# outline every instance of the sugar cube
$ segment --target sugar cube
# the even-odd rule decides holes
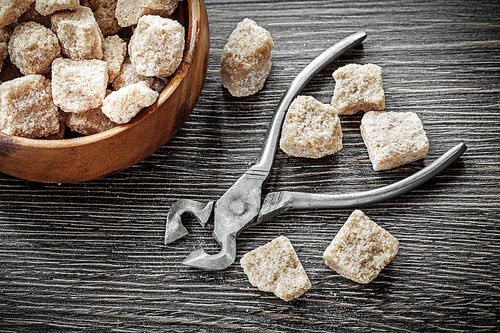
[[[272,292],[278,297],[286,301],[289,301],[298,297],[311,288],[311,284],[307,275],[289,239],[283,236],[281,236],[274,239],[274,240],[247,253],[241,258],[240,263],[249,279],[250,283],[261,291]]]
[[[99,60],[74,60],[63,58],[54,59],[52,66],[52,87],[54,103],[60,107],[63,111],[76,113],[83,112],[99,107],[102,103],[105,96],[108,79],[108,71],[106,62]]]
[[[26,11],[35,0],[0,0],[0,28],[16,22],[21,15]]]
[[[395,256],[399,247],[399,243],[397,239],[384,229],[371,220],[361,210],[355,210],[351,215],[324,252],[323,257],[327,266],[334,270],[341,275],[356,282],[365,284],[370,282],[378,276],[380,272]]]
[[[185,43],[184,36],[184,27],[177,21],[170,19],[152,15],[148,15],[140,18],[137,26],[131,38],[129,45],[129,55],[135,69],[138,74],[146,76],[157,76],[162,77],[172,75],[180,64],[182,60]]]
[[[76,10],[57,12],[51,15],[52,28],[60,40],[62,54],[65,56],[75,60],[92,59],[102,59],[103,55],[103,36],[91,9],[83,6],[78,6]]]
[[[44,137],[59,132],[59,116],[57,106],[53,103],[50,80],[41,75],[28,75],[0,84],[0,131],[6,134],[30,138]]]
[[[65,124],[73,131],[85,135],[90,135],[94,134],[99,133],[112,128],[116,126],[107,116],[103,114],[101,106],[100,107],[83,112],[79,113],[65,113]],[[107,93],[108,96],[111,92],[109,89]]]
[[[125,59],[127,46],[126,42],[122,40],[118,35],[112,35],[114,36],[109,36],[104,39],[103,50],[103,60],[107,63],[108,71],[108,83],[111,83],[119,74],[121,70],[122,65]]]
[[[137,74],[134,67],[129,58],[127,58],[123,64],[120,71],[119,75],[115,79],[112,84],[112,86],[115,91],[120,89],[128,85],[141,82],[145,82],[149,87],[159,93],[163,91],[166,86],[167,80],[162,78],[154,77],[149,77]]]
[[[334,71],[333,76],[335,80],[335,89],[331,104],[338,110],[339,114],[344,114],[348,115],[357,113],[359,111],[379,111],[384,109],[385,105],[385,97],[382,82],[382,68],[373,64],[362,65],[356,64],[349,64]]]
[[[86,5],[92,9],[94,13],[95,18],[104,36],[110,36],[118,33],[122,29],[115,16],[115,12],[117,4],[117,0],[90,0]],[[84,5],[83,1],[81,4]]]
[[[365,114],[362,119],[360,128],[363,139],[367,148],[370,160],[375,171],[387,170],[424,158],[429,150],[429,143],[421,121],[416,113],[410,112],[381,112],[373,111]]]
[[[17,66],[23,75],[36,74],[46,74],[50,72],[51,68],[51,64],[54,59],[61,56],[61,51],[58,39],[54,32],[40,24],[33,22],[26,22],[20,24],[15,28],[8,45],[10,58],[13,64]]]
[[[178,2],[183,0],[118,0],[115,13],[118,22],[121,27],[126,27],[136,25],[138,24],[140,18],[147,15],[156,15],[164,17],[168,17],[174,12],[178,5]]]
[[[328,155],[333,154],[342,148],[342,133],[340,121],[335,108],[328,104],[324,104],[310,96],[297,96],[291,104],[287,112],[282,131],[280,142],[280,148],[286,153],[291,156],[299,157],[318,158]]]
[[[230,36],[224,47],[221,59],[221,67],[220,72],[222,85],[226,87],[233,96],[240,97],[252,95],[262,89],[271,69],[271,62],[272,56],[271,51],[274,43],[269,32],[264,28],[259,26],[252,20],[247,18],[240,22]]]
[[[35,9],[41,14],[45,16],[52,14],[57,11],[70,10],[76,10],[79,5],[79,0],[36,0]]]
[[[104,99],[102,108],[102,112],[112,121],[117,124],[123,124],[128,122],[140,112],[145,107],[152,105],[156,100],[159,94],[153,90],[144,82],[133,84],[124,87],[117,91],[113,92]]]

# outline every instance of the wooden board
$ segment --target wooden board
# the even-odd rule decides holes
[[[206,82],[199,101],[190,118],[174,138],[149,158],[115,175],[86,183],[57,185],[28,182],[0,174],[0,331],[64,331],[281,332],[384,331],[458,332],[499,331],[500,241],[500,4],[496,1],[261,1],[235,1],[207,0],[211,37],[211,54]],[[421,169],[458,142],[465,142],[469,149],[458,162],[427,184],[396,199],[360,209],[400,241],[399,254],[370,285],[361,285],[341,277],[326,266],[321,255],[353,209],[292,211],[243,232],[238,240],[237,262],[222,272],[201,271],[183,266],[180,261],[200,245],[214,253],[219,251],[209,229],[203,230],[192,218],[185,221],[192,234],[169,246],[163,245],[164,225],[168,209],[177,199],[216,200],[256,159],[274,108],[290,83],[305,65],[329,45],[360,29],[369,34],[363,45],[330,65],[302,92],[329,103],[335,85],[330,73],[346,63],[374,63],[382,67],[387,111],[411,111],[419,114],[431,143],[426,159],[386,172],[373,172],[359,130],[362,114],[341,117],[345,147],[337,154],[317,160],[290,158],[279,149],[270,179],[264,188],[264,193],[279,190],[342,193],[370,189],[395,182]],[[234,98],[220,85],[219,62],[225,41],[238,22],[248,16],[270,31],[275,42],[272,71],[263,90],[252,97]],[[298,299],[287,303],[250,285],[238,262],[243,254],[283,234],[290,239],[312,283],[312,288]]]

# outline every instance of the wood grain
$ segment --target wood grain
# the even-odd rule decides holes
[[[0,331],[64,331],[283,332],[375,331],[380,332],[491,332],[500,331],[500,226],[500,6],[497,1],[270,1],[207,0],[211,44],[208,74],[199,102],[188,121],[172,140],[145,160],[117,174],[91,182],[58,185],[27,182],[0,173]],[[360,285],[339,276],[325,265],[321,254],[353,210],[292,211],[243,232],[238,240],[237,262],[223,272],[207,272],[183,267],[181,260],[200,245],[212,252],[219,251],[209,229],[204,230],[192,219],[185,221],[191,235],[169,246],[163,245],[164,224],[169,206],[178,199],[215,200],[256,160],[270,119],[281,96],[295,76],[313,58],[331,44],[360,29],[369,34],[363,45],[333,63],[303,90],[326,104],[332,97],[334,86],[331,71],[347,63],[374,63],[382,67],[387,111],[414,111],[421,117],[430,141],[429,155],[423,160],[386,172],[373,172],[359,130],[361,114],[341,117],[345,147],[337,154],[317,160],[290,158],[279,150],[265,192],[280,190],[341,193],[374,188],[394,182],[424,167],[456,143],[464,140],[469,148],[464,156],[432,181],[396,199],[360,209],[401,241],[397,256],[370,285]],[[269,30],[275,42],[272,71],[263,90],[256,95],[240,99],[232,97],[220,84],[219,61],[223,46],[235,25],[247,16]],[[287,303],[250,285],[238,262],[243,254],[281,235],[289,237],[312,282],[312,288],[300,298]]]

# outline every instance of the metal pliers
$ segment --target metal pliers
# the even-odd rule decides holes
[[[290,209],[333,208],[342,208],[357,207],[391,199],[419,186],[438,174],[465,152],[466,146],[462,143],[451,149],[431,164],[418,172],[394,184],[368,191],[345,194],[315,194],[295,192],[270,192],[262,202],[261,195],[263,185],[269,177],[275,156],[282,125],[289,105],[309,82],[315,76],[329,63],[359,44],[366,38],[366,32],[358,32],[344,39],[327,49],[300,72],[280,101],[269,126],[264,143],[256,163],[245,172],[224,194],[221,198],[214,202],[203,203],[188,199],[180,200],[172,205],[167,216],[165,239],[165,244],[174,242],[188,233],[182,222],[182,214],[191,213],[204,228],[213,213],[214,223],[213,235],[221,246],[221,251],[214,255],[209,255],[201,248],[191,253],[182,263],[189,266],[209,270],[221,270],[227,268],[236,260],[236,238],[244,230]]]

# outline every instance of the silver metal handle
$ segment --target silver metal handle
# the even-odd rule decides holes
[[[251,169],[261,170],[269,173],[272,167],[275,156],[278,143],[281,134],[282,124],[289,106],[293,100],[304,88],[327,64],[336,59],[349,50],[360,44],[367,36],[366,32],[361,31],[347,37],[326,50],[305,67],[293,81],[290,86],[281,99],[277,107],[270,123],[260,155],[256,163]]]
[[[366,205],[389,200],[420,186],[441,172],[463,154],[467,148],[463,142],[454,147],[428,166],[408,177],[393,184],[372,190],[368,191],[343,194],[320,194],[297,192],[290,192],[286,191],[269,193],[265,198],[260,211],[257,223],[262,222],[276,216],[285,211],[292,209],[324,209],[347,208],[358,207]]]

